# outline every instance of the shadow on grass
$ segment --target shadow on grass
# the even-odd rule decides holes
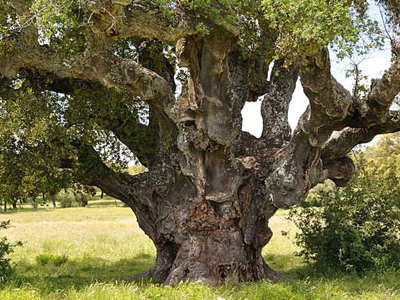
[[[125,283],[123,282],[142,284],[146,285],[155,282],[150,279],[146,278],[135,278],[134,276],[148,270],[154,265],[155,257],[146,253],[142,253],[130,259],[124,259],[117,261],[111,261],[96,257],[84,257],[79,260],[67,260],[64,264],[57,266],[54,263],[50,262],[44,264],[39,262],[33,263],[27,263],[19,262],[16,269],[16,273],[12,281],[16,287],[20,286],[29,285],[45,293],[71,289],[72,288],[78,290],[84,289],[95,283]]]

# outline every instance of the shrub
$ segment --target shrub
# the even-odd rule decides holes
[[[78,203],[76,198],[75,197],[72,193],[62,192],[58,194],[56,198],[62,208],[66,208],[70,207],[77,206]]]
[[[10,260],[7,256],[14,251],[13,247],[22,245],[22,242],[10,243],[5,236],[0,239],[0,281],[4,281],[10,276],[13,271],[10,261]],[[10,221],[1,221],[0,224],[0,229],[6,229],[11,226],[10,225]]]
[[[398,191],[385,190],[382,186],[382,182],[375,180],[373,176],[366,176],[364,170],[365,162],[361,153],[357,155],[356,160],[358,167],[358,175],[349,186],[342,188],[335,187],[319,189],[313,195],[313,201],[317,206],[310,206],[306,204],[301,205],[291,211],[289,218],[294,221],[300,230],[296,236],[297,244],[303,248],[299,254],[304,256],[309,261],[315,260],[317,266],[321,267],[338,268],[342,270],[350,270],[361,272],[369,269],[394,267],[398,268],[400,261],[400,224],[398,216],[398,208],[395,203],[399,195]]]

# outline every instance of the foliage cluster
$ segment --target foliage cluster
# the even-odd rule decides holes
[[[13,252],[14,252],[13,248],[16,246],[19,246],[23,244],[20,242],[14,243],[10,243],[6,237],[2,237],[0,240],[0,281],[5,281],[7,278],[13,271],[10,261],[11,260],[7,256]],[[10,225],[10,221],[1,221],[0,224],[0,229],[7,229]]]
[[[367,11],[370,4],[365,0],[350,1],[344,0],[327,1],[323,0],[224,0],[205,0],[201,1],[185,0],[174,1],[166,0],[147,1],[173,20],[178,8],[198,20],[196,30],[203,35],[208,35],[210,28],[209,23],[216,23],[230,30],[235,31],[239,30],[242,47],[244,52],[262,51],[269,42],[275,43],[275,57],[290,57],[296,56],[304,50],[308,51],[310,45],[319,46],[326,46],[334,41],[338,47],[340,55],[351,54],[358,51],[362,52],[369,48],[382,46],[382,36],[376,21],[367,15]],[[70,53],[83,52],[87,44],[85,38],[96,18],[110,18],[110,29],[117,26],[117,19],[105,0],[103,4],[80,0],[66,1],[49,1],[40,0],[32,2],[29,15],[18,16],[13,8],[6,1],[2,0],[3,11],[0,15],[0,41],[6,45],[5,49],[12,46],[13,37],[25,27],[32,24],[39,30],[39,38],[42,44],[46,44],[51,48],[60,52],[66,51]],[[387,21],[393,23],[393,17],[388,17]],[[367,42],[366,35],[371,39]]]
[[[78,139],[96,147],[107,162],[117,169],[125,168],[125,162],[121,162],[120,156],[127,158],[131,155],[108,129],[114,126],[121,128],[128,129],[129,124],[119,123],[111,116],[125,113],[127,122],[130,116],[141,118],[138,111],[143,109],[142,104],[135,101],[128,102],[128,96],[121,97],[122,92],[103,89],[96,92],[86,89],[82,86],[77,87],[73,96],[43,90],[38,84],[39,80],[38,75],[30,72],[21,73],[18,79],[12,80],[2,77],[0,79],[0,137],[0,197],[12,203],[19,199],[35,198],[43,192],[53,195],[57,194],[62,188],[70,187],[77,179],[76,171],[79,167],[80,163],[77,158],[80,145]],[[57,80],[49,76],[46,80],[46,84],[50,85],[57,84]],[[96,168],[92,168],[86,177],[99,172]]]
[[[286,1],[264,0],[266,15],[271,27],[276,29],[279,34],[276,46],[278,56],[295,56],[299,54],[307,54],[308,51],[315,51],[315,46],[327,46],[333,42],[338,46],[339,52],[343,55],[353,51],[362,49],[357,49],[362,33],[367,33],[371,40],[366,46],[364,41],[364,46],[372,48],[381,45],[381,38],[379,35],[379,27],[376,21],[372,20],[367,13],[368,5],[368,1],[358,1],[354,4],[350,1],[337,0],[328,2],[323,0],[296,0]]]
[[[236,25],[240,24],[240,37],[244,52],[248,54],[263,50],[267,43],[274,42],[275,46],[274,52],[275,58],[284,57],[291,59],[300,54],[305,55],[304,51],[313,51],[320,46],[327,46],[333,42],[336,46],[340,57],[357,53],[364,54],[374,48],[379,48],[383,46],[383,38],[377,21],[370,17],[367,11],[370,4],[365,0],[354,1],[340,0],[329,1],[321,0],[286,0],[228,1],[224,0],[214,1],[209,0],[204,1],[183,0],[179,1],[157,0],[152,2],[160,6],[161,10],[172,17],[175,9],[179,7],[192,11],[199,18],[203,18],[205,23],[199,23],[198,28],[199,32],[208,35],[207,20],[215,20],[221,25],[232,29]]]
[[[365,176],[371,176],[381,183],[384,189],[395,191],[399,196],[400,192],[400,132],[383,136],[377,144],[366,149],[365,153],[366,161],[366,165]],[[400,207],[400,197],[398,197],[395,203],[397,207]]]
[[[393,164],[393,160],[399,159],[400,148],[389,147],[386,152],[382,147],[388,144],[393,145],[394,141],[399,139],[399,133],[393,136],[384,138],[378,146],[368,151],[369,159],[364,152],[354,152],[353,157],[357,167],[357,175],[350,185],[344,188],[338,188],[331,185],[320,186],[303,204],[291,210],[290,219],[294,221],[300,230],[296,237],[297,243],[302,249],[299,254],[304,256],[309,261],[315,261],[317,266],[324,268],[336,268],[360,272],[370,269],[398,268],[400,264],[400,230],[399,207],[400,192],[398,164]],[[384,156],[385,163],[382,162],[383,157],[372,159],[374,153],[387,154],[391,151],[396,151],[398,155]],[[380,169],[386,164],[388,171],[384,172]]]
[[[62,102],[59,96],[55,93],[35,91],[34,83],[25,79],[22,75],[19,79],[11,80],[4,78],[0,79],[3,86],[0,92],[0,194],[2,198],[13,200],[37,196],[41,192],[47,191],[54,194],[70,181],[71,173],[69,169],[59,169],[62,161],[73,156],[74,151],[69,145],[68,141],[72,132],[63,131],[59,125],[62,121],[59,116],[62,109]]]
[[[62,192],[58,194],[56,199],[57,199],[60,204],[61,207],[64,208],[70,207],[77,206],[78,203],[76,198],[75,198],[73,194],[69,193]]]

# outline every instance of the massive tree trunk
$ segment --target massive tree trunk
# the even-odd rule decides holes
[[[120,199],[129,205],[136,214],[139,225],[153,241],[157,250],[156,265],[148,272],[144,274],[171,284],[182,281],[221,282],[232,275],[243,281],[265,279],[277,280],[288,277],[272,270],[265,262],[261,253],[263,248],[270,240],[272,233],[268,226],[268,221],[278,209],[271,200],[267,200],[269,196],[261,178],[232,160],[233,167],[221,167],[220,162],[226,160],[226,156],[234,156],[228,151],[209,151],[202,153],[207,157],[203,162],[208,161],[205,173],[210,179],[203,182],[205,186],[197,186],[192,182],[198,178],[188,178],[179,170],[166,169],[161,173],[154,172],[143,174],[144,189],[131,189],[130,185],[120,186],[114,191],[115,184],[110,185],[110,179],[106,178],[97,184],[110,189],[106,192]],[[205,192],[199,195],[198,188],[204,188]]]
[[[164,117],[157,119],[157,155],[149,166],[150,172],[138,175],[132,183],[116,184],[109,176],[95,182],[104,192],[121,200],[131,207],[136,214],[139,225],[153,241],[157,250],[156,265],[146,274],[170,284],[181,281],[221,282],[231,276],[237,276],[240,280],[279,279],[288,277],[271,269],[262,258],[262,250],[273,235],[267,223],[281,205],[275,203],[280,196],[274,200],[274,191],[286,189],[279,184],[269,184],[267,179],[276,169],[275,163],[279,160],[281,147],[288,144],[290,136],[287,132],[287,123],[275,128],[275,134],[269,133],[268,139],[257,139],[241,131],[241,110],[249,96],[246,80],[248,70],[244,64],[237,64],[240,53],[233,50],[234,36],[216,30],[205,39],[193,38],[179,40],[177,48],[181,65],[189,66],[190,76],[181,95],[165,113],[151,106],[151,110]],[[278,101],[287,101],[294,89],[298,71],[297,66],[285,71],[279,62],[274,70],[283,70],[289,81],[283,88],[282,96],[275,92]],[[306,191],[300,185],[296,197],[302,197]]]
[[[313,107],[304,114],[301,124],[292,136],[287,118],[288,107],[300,71],[297,63],[287,68],[281,60],[275,62],[268,86],[257,90],[250,87],[249,79],[249,62],[241,62],[240,53],[235,50],[234,36],[222,30],[215,30],[205,38],[193,37],[178,40],[176,51],[181,65],[189,68],[189,78],[176,102],[163,105],[163,112],[151,105],[151,110],[159,115],[156,146],[157,155],[149,166],[150,172],[140,175],[132,185],[110,185],[110,177],[96,182],[106,193],[120,199],[132,208],[140,226],[153,241],[157,250],[156,266],[144,274],[171,284],[182,281],[222,282],[232,276],[243,281],[266,279],[273,280],[287,279],[287,276],[271,269],[262,257],[262,249],[273,237],[268,222],[278,209],[291,206],[303,200],[312,186],[329,178],[343,185],[352,177],[354,166],[344,153],[332,156],[323,163],[320,158],[322,149],[333,130],[334,125],[315,133],[316,128],[323,128],[328,124],[336,124],[343,120],[350,106],[350,96],[334,79],[321,77],[320,73],[329,68],[329,58],[326,51],[321,51],[322,70],[315,65],[304,70],[303,78],[311,86],[326,81],[324,95],[329,101],[327,107]],[[263,107],[264,129],[261,139],[241,131],[241,110],[250,97],[264,94]],[[341,100],[336,103],[333,99],[340,93]],[[262,73],[256,75],[267,77],[265,66]],[[336,113],[326,113],[330,109]]]
[[[344,186],[351,178],[355,166],[346,155],[355,145],[372,139],[375,134],[400,130],[399,112],[389,112],[389,107],[400,89],[400,58],[396,59],[381,80],[376,80],[366,98],[356,99],[331,76],[328,49],[311,44],[294,60],[288,62],[283,59],[272,62],[276,33],[265,29],[262,34],[263,43],[257,58],[244,56],[238,35],[240,25],[223,26],[216,20],[205,19],[209,33],[197,32],[198,25],[205,25],[191,14],[177,13],[174,23],[147,1],[108,1],[108,7],[101,9],[102,1],[91,1],[87,13],[92,24],[86,39],[84,52],[60,53],[37,43],[38,33],[34,26],[24,27],[16,42],[0,60],[0,71],[3,76],[13,77],[24,68],[26,74],[41,83],[35,87],[71,95],[71,110],[76,99],[91,105],[92,121],[103,130],[110,132],[130,149],[150,171],[134,176],[121,175],[103,163],[94,146],[77,138],[71,144],[77,149],[79,170],[77,180],[97,186],[108,195],[119,199],[132,208],[142,229],[153,241],[157,250],[156,265],[145,274],[170,284],[181,281],[221,282],[232,276],[244,281],[265,279],[276,280],[288,278],[269,267],[262,257],[262,250],[272,237],[268,222],[278,209],[292,206],[302,201],[313,186],[329,178]],[[242,131],[241,110],[247,101],[255,101],[262,96],[263,133],[260,139]],[[310,103],[293,134],[288,123],[288,109],[298,77]],[[134,46],[137,53],[135,60],[116,55],[115,44],[109,37],[133,37],[145,37]],[[180,67],[186,67],[188,77],[179,96],[175,94],[174,68],[164,53],[173,48]],[[140,123],[128,103],[132,94],[149,103],[149,125]],[[19,15],[28,12],[24,1],[10,0]],[[119,102],[110,90],[116,88],[126,91],[124,101]],[[338,134],[329,140],[334,129]],[[164,48],[160,41],[169,42]],[[133,39],[128,42],[133,45],[137,40]]]

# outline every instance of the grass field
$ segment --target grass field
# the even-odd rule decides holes
[[[67,299],[197,299],[261,299],[400,299],[400,272],[368,273],[361,277],[351,274],[336,273],[329,271],[324,274],[317,273],[293,253],[298,250],[293,241],[295,226],[285,218],[286,211],[279,212],[271,221],[271,227],[275,234],[271,242],[264,250],[265,258],[273,268],[285,272],[294,277],[292,282],[273,284],[265,282],[243,284],[231,282],[219,287],[204,286],[197,284],[181,284],[176,287],[171,287],[143,280],[133,281],[130,277],[151,267],[155,259],[155,250],[151,242],[139,228],[130,209],[120,205],[116,207],[114,200],[92,201],[87,208],[79,208],[23,210],[19,212],[0,213],[0,220],[11,220],[13,227],[1,232],[13,241],[20,240],[24,243],[23,247],[18,247],[11,257],[16,266],[16,277],[0,286],[0,300]],[[283,231],[289,233],[284,236]]]

